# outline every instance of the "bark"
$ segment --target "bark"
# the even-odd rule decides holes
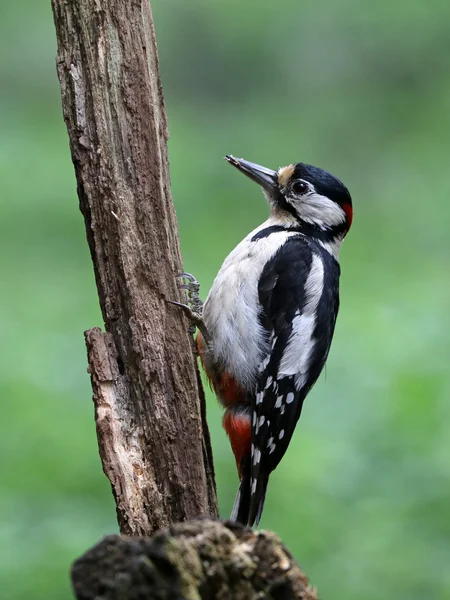
[[[72,581],[77,600],[164,600],[208,600],[215,599],[254,600],[263,598],[275,600],[317,600],[316,590],[310,587],[306,577],[276,535],[269,532],[255,532],[234,524],[200,520],[173,526],[151,538],[126,538],[118,536],[109,536],[75,562],[72,571]]]
[[[180,300],[174,276],[182,270],[175,212],[171,200],[167,150],[168,131],[159,75],[157,52],[150,5],[144,0],[52,0],[58,44],[57,68],[61,86],[63,108],[77,180],[80,208],[84,217],[106,332],[95,329],[85,332],[93,391],[98,439],[103,468],[112,485],[121,533],[145,536],[172,523],[201,515],[214,517],[218,514],[209,435],[205,419],[205,402],[184,315],[166,300]]]

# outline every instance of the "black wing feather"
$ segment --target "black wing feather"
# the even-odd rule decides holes
[[[303,401],[319,375],[326,361],[334,329],[339,303],[338,287],[339,277],[339,266],[336,260],[318,244],[301,236],[296,236],[287,241],[265,267],[259,282],[259,299],[261,306],[261,322],[267,333],[269,344],[269,354],[261,363],[256,395],[252,403],[252,456],[250,474],[250,498],[249,522],[258,521],[262,510],[269,475],[278,464],[286,451],[302,409]],[[294,316],[300,314],[306,302],[305,286],[315,254],[322,260],[324,271],[323,292],[317,307],[313,337],[315,342],[310,358],[307,377],[301,389],[295,388],[295,376],[278,377],[278,371],[283,354],[291,335]]]

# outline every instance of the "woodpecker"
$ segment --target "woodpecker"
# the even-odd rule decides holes
[[[269,218],[245,237],[223,262],[203,307],[197,299],[186,309],[192,321],[198,326],[197,347],[205,371],[219,400],[224,408],[223,425],[231,444],[241,482],[230,519],[251,526],[259,524],[270,474],[276,468],[286,451],[301,413],[303,402],[322,371],[329,353],[339,306],[339,248],[352,223],[352,200],[348,190],[339,179],[319,168],[303,163],[290,164],[275,171],[230,155],[225,159],[249,178],[261,186],[270,206]],[[185,287],[195,296],[199,286],[193,277],[182,273],[191,280]]]

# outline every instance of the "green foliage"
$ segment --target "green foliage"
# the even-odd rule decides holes
[[[429,4],[387,1],[361,4],[353,0],[321,3],[290,0],[274,3],[208,0],[153,0],[171,135],[170,150],[174,196],[179,218],[185,267],[199,277],[205,294],[225,254],[268,213],[256,187],[225,164],[221,157],[228,152],[273,167],[300,160],[321,166],[342,178],[354,195],[355,224],[342,251],[342,307],[327,371],[308,398],[294,441],[271,482],[262,526],[278,531],[326,600],[450,598],[449,454],[450,424],[450,320],[448,158],[450,84],[449,2],[437,0]],[[82,330],[102,323],[75,188],[54,65],[55,39],[49,3],[25,0],[0,5],[0,192],[2,211],[0,222],[0,332],[3,349],[0,370],[2,472],[0,480],[0,588],[7,599],[63,600],[70,597],[68,563],[104,534],[116,530],[114,504],[98,459]],[[222,515],[228,515],[238,483],[232,456],[220,424],[221,413],[212,396],[208,398]]]

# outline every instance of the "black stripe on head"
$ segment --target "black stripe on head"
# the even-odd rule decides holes
[[[272,199],[276,206],[292,215],[297,219],[298,215],[293,205],[288,202],[285,197],[281,192],[282,191],[277,190],[277,192],[273,195]]]
[[[309,237],[326,243],[331,242],[338,238],[343,238],[349,228],[345,222],[338,225],[332,226],[325,229],[321,229],[315,225],[304,221],[299,216],[299,225],[295,230]]]
[[[325,230],[323,230],[312,224],[306,222],[297,216],[298,220],[297,225],[288,227],[287,226],[275,225],[266,227],[255,234],[251,239],[252,243],[276,233],[281,232],[297,232],[324,242],[328,242],[332,241],[336,238],[343,236],[347,232],[347,227],[345,223],[331,227]]]
[[[322,195],[327,197],[341,206],[345,204],[352,205],[351,195],[343,183],[338,179],[329,173],[317,167],[302,163],[295,164],[293,179],[302,179],[312,184],[317,192]]]
[[[252,237],[251,241],[254,242],[258,240],[269,236],[274,233],[281,232],[290,232],[294,231],[301,232],[301,227],[289,227],[278,225],[274,225],[265,228],[261,230]]]

